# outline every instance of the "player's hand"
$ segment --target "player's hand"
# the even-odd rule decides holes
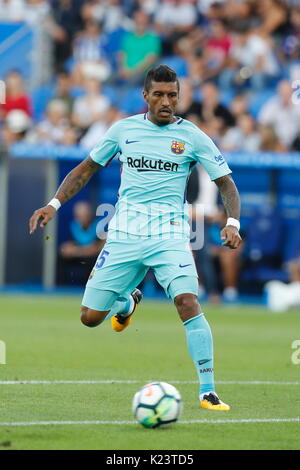
[[[34,233],[37,227],[38,223],[40,223],[40,227],[42,228],[46,226],[49,221],[54,217],[56,213],[56,209],[53,207],[48,205],[36,210],[31,217],[29,221],[29,230],[30,234]]]
[[[238,248],[241,243],[242,240],[239,233],[238,229],[234,226],[228,225],[223,228],[221,232],[221,240],[225,240],[222,244],[223,246],[228,247],[232,249],[234,249]]]

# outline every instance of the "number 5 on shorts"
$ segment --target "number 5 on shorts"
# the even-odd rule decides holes
[[[101,253],[101,255],[98,259],[95,267],[99,269],[100,268],[101,268],[106,260],[106,256],[110,253],[108,251],[104,250]]]

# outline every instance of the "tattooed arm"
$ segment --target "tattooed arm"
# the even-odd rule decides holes
[[[55,199],[56,198],[63,204],[69,200],[79,192],[88,182],[92,176],[101,166],[97,163],[90,157],[88,157],[72,170],[65,178],[59,187],[55,195]]]
[[[227,217],[231,217],[235,219],[239,220],[240,216],[240,199],[238,191],[234,182],[231,176],[227,175],[214,180],[220,191],[222,199],[227,215]],[[241,238],[238,230],[235,226],[228,225],[222,229],[221,234],[221,239],[226,241],[223,242],[223,246],[227,246],[233,249],[238,248],[241,242]]]
[[[54,197],[59,200],[62,205],[69,200],[79,192],[88,182],[92,176],[101,166],[89,157],[88,157],[74,168],[65,178],[59,187]],[[35,211],[30,219],[29,223],[30,235],[36,230],[38,222],[41,220],[40,225],[42,228],[53,218],[56,213],[56,209],[54,207],[47,205]]]

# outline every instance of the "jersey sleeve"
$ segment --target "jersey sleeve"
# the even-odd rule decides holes
[[[104,135],[98,144],[92,149],[90,153],[90,157],[97,163],[103,166],[107,166],[117,153],[118,154],[121,150],[119,144],[119,137],[121,124],[118,122],[113,124]]]
[[[214,180],[221,177],[226,175],[232,173],[226,161],[220,151],[210,138],[206,134],[199,130],[195,128],[194,137],[194,159],[198,162],[204,167],[208,174],[211,180]]]

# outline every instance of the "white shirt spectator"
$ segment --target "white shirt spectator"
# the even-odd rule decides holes
[[[227,130],[220,143],[221,149],[227,151],[234,151],[238,150],[248,152],[255,152],[259,151],[260,147],[260,138],[259,133],[255,132],[247,136],[245,136],[242,130],[237,126]]]
[[[69,127],[68,112],[68,108],[65,102],[59,99],[54,99],[49,102],[47,107],[46,114],[46,118],[34,128],[29,133],[26,139],[29,143],[61,144],[63,140],[65,131]]]
[[[260,58],[264,58],[264,67],[263,72],[270,75],[277,75],[279,71],[278,65],[275,57],[268,43],[262,38],[255,34],[251,34],[244,45],[237,45],[234,41],[229,53],[231,57],[232,57],[243,66],[252,68],[255,71],[256,66]]]
[[[172,0],[159,6],[156,12],[155,17],[155,22],[166,26],[175,27],[181,27],[191,25],[195,23],[197,18],[197,14],[195,6],[189,3],[182,3],[176,4]]]
[[[102,95],[98,95],[93,98],[93,100],[88,100],[86,96],[80,97],[75,100],[73,110],[74,114],[80,117],[80,122],[83,127],[87,127],[91,125],[94,121],[93,116],[103,114],[108,110],[110,106],[110,102],[106,96]]]
[[[217,4],[215,3],[221,4],[225,3],[226,0],[198,0],[198,8],[201,13],[201,14],[206,15],[209,11],[212,5]]]
[[[25,13],[25,7],[26,5],[24,0],[0,0],[0,20],[15,22],[24,21]]]
[[[44,20],[48,14],[50,10],[49,3],[45,0],[0,0],[0,20],[15,22],[19,22],[23,21],[29,24],[36,25],[40,24]]]
[[[62,139],[63,139],[65,127],[67,126],[67,121],[63,122],[58,125],[53,125],[50,121],[46,120],[40,123],[36,128],[37,132],[34,140],[36,139],[36,143],[40,143],[57,144],[61,143]]]
[[[157,9],[160,5],[160,1],[158,0],[139,0],[139,8],[143,9],[148,15],[150,15],[154,14]]]
[[[83,7],[83,15],[93,19],[102,24],[103,32],[109,33],[118,29],[118,28],[133,29],[134,22],[125,15],[122,8],[121,1],[119,5],[115,2],[108,0],[99,0],[96,2],[87,2]]]
[[[89,129],[80,141],[80,145],[86,148],[87,150],[91,150],[96,144],[98,144],[101,139],[104,135],[107,130],[108,130],[108,126],[106,122],[104,121],[98,121],[91,125]]]
[[[283,145],[289,147],[300,132],[300,105],[294,105],[291,100],[288,105],[284,106],[278,96],[273,97],[262,108],[258,118],[259,123],[272,125],[278,137]]]
[[[32,25],[37,26],[41,24],[46,18],[48,15],[50,11],[49,3],[45,0],[31,0],[29,1],[27,0],[26,5],[26,7],[24,17],[25,22]]]

